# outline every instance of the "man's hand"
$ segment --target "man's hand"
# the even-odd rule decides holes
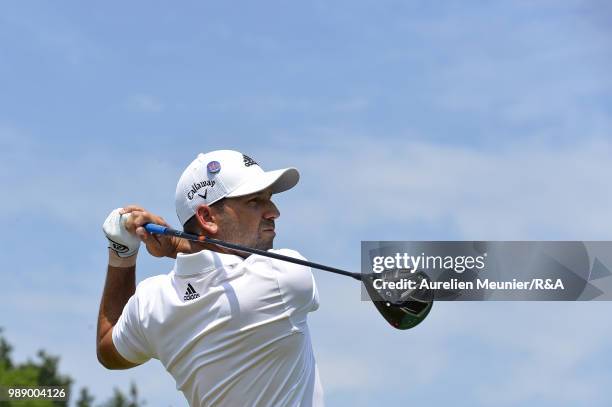
[[[111,212],[103,223],[103,231],[109,242],[108,248],[117,256],[120,258],[129,258],[135,256],[139,250],[140,242],[137,236],[126,229],[126,223],[128,216],[121,213],[122,209],[118,208]]]
[[[123,208],[120,212],[124,216],[129,215],[125,224],[127,231],[136,235],[145,245],[149,253],[156,257],[168,257],[175,258],[178,252],[189,253],[189,245],[177,237],[173,236],[159,235],[149,234],[143,226],[147,223],[153,223],[165,226],[170,226],[164,219],[147,211],[142,207],[135,205],[130,205]]]

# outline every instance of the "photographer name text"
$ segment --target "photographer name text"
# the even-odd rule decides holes
[[[407,279],[401,279],[397,281],[385,281],[382,279],[373,279],[373,287],[378,290],[382,289],[397,290],[465,290],[523,290],[527,291],[542,290],[564,290],[565,288],[562,279],[547,279],[535,278],[528,280],[495,281],[488,279],[480,279],[478,278],[474,281],[460,281],[457,279],[451,279],[447,281],[429,281],[425,279],[418,281]]]

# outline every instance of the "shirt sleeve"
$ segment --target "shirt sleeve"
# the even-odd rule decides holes
[[[133,363],[138,364],[144,363],[152,357],[152,353],[143,331],[140,318],[139,303],[136,292],[127,302],[119,319],[113,328],[112,333],[113,342],[118,352],[127,360]]]
[[[283,298],[289,308],[295,313],[307,313],[317,310],[319,306],[319,296],[314,277],[310,267],[304,266],[282,261],[275,261],[279,272],[278,276],[279,284]],[[301,254],[296,251],[284,249],[274,251],[279,254],[304,260],[306,260]]]

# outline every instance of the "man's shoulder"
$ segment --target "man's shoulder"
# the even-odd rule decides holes
[[[165,287],[169,282],[171,273],[167,274],[155,275],[144,279],[137,284],[136,292],[149,292],[159,290]]]
[[[261,256],[257,256],[259,261],[264,263],[272,269],[283,274],[287,274],[295,276],[302,275],[306,276],[312,274],[312,271],[310,267],[288,261],[272,258]],[[279,249],[270,249],[269,252],[304,261],[307,260],[301,253],[295,250],[284,248]]]
[[[279,249],[271,249],[269,250],[270,252],[290,257],[296,258],[302,260],[306,260],[306,259],[302,254],[295,250],[286,248],[283,248]]]
[[[260,255],[249,256],[244,265],[248,268],[253,267],[261,272],[265,274],[272,272],[274,276],[277,272],[284,273],[310,273],[311,269],[309,267],[288,261]],[[290,249],[283,248],[279,249],[269,249],[267,252],[288,257],[299,260],[307,260],[298,251]]]
[[[293,310],[292,313],[300,311],[310,312],[318,309],[318,296],[314,276],[310,267],[285,261],[275,259],[271,259],[274,263],[273,269],[275,269],[277,280],[285,302]],[[301,260],[307,260],[297,251],[289,249],[277,249],[275,250],[270,250],[271,252]]]

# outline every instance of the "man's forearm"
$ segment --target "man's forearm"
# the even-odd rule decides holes
[[[103,337],[111,330],[118,320],[126,303],[135,291],[135,269],[136,255],[128,258],[120,258],[111,250],[109,250],[109,261],[105,284],[100,305],[97,330],[97,343],[99,344]]]
[[[178,253],[189,254],[193,253],[194,252],[191,246],[189,241],[174,236],[171,238],[176,239],[176,243],[175,247],[176,247],[174,255],[168,257],[174,258],[177,258]]]

